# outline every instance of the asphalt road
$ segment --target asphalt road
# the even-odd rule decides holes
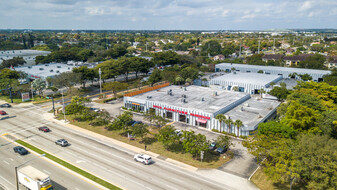
[[[20,107],[7,109],[11,116],[16,116],[0,121],[1,125],[0,134],[7,133],[30,143],[71,163],[125,189],[157,189],[235,189],[230,186],[205,178],[193,172],[188,171],[162,160],[157,158],[153,158],[154,163],[150,165],[144,165],[133,160],[134,152],[102,139],[97,139],[77,131],[74,131],[61,125],[48,121],[41,117],[43,112],[48,111],[32,105],[27,107]],[[54,141],[63,137],[68,140],[71,145],[67,147],[62,147],[55,145]],[[51,128],[52,132],[46,133],[37,130],[37,127],[45,125]]]
[[[23,166],[30,165],[34,167],[47,174],[51,177],[54,188],[58,190],[63,190],[72,189],[74,190],[99,189],[99,188],[90,183],[84,178],[78,176],[56,165],[45,158],[39,156],[38,154],[32,153],[22,156],[16,153],[14,153],[13,148],[17,144],[11,143],[3,138],[0,138],[0,161],[0,183],[8,190],[16,189],[15,175],[15,171],[14,167],[22,164],[30,160],[32,160]],[[0,129],[3,130],[3,124],[0,120],[1,125]],[[21,185],[20,185],[20,190],[25,188]]]

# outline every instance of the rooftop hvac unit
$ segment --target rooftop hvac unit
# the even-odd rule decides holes
[[[187,89],[188,88],[184,87],[184,91],[187,91]]]
[[[57,66],[57,68],[61,68],[61,66]]]
[[[245,103],[244,106],[249,107],[250,107],[249,103]]]
[[[244,111],[244,107],[242,105],[241,110],[242,111]]]
[[[50,72],[53,72],[53,69],[51,69]]]
[[[49,66],[47,63],[45,66]]]
[[[216,96],[218,95],[216,90],[213,95]]]
[[[183,103],[187,103],[187,101],[184,97],[182,100]]]
[[[147,99],[151,99],[153,97],[151,96],[147,96]]]
[[[58,71],[57,69],[56,73],[60,73],[59,69]]]
[[[39,70],[44,70],[44,68],[39,68]]]
[[[182,97],[183,98],[187,98],[187,95],[183,94]]]
[[[205,101],[205,99],[203,98],[201,98],[201,101]]]
[[[33,68],[31,67],[33,66],[28,66],[29,69]]]

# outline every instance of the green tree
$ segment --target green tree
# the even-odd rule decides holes
[[[308,74],[302,74],[304,75],[299,75],[301,79],[301,80],[305,81],[312,80],[312,77]]]
[[[81,75],[80,78],[81,78],[81,82],[82,84],[84,88],[86,83],[86,82],[90,80],[93,81],[94,79],[96,74],[95,73],[94,69],[89,68],[85,66],[79,66],[81,67],[76,67],[71,70],[75,73],[77,73]]]
[[[187,80],[185,79],[191,78],[189,79],[194,80],[198,78],[199,76],[199,71],[196,69],[191,67],[187,67],[183,69],[182,69],[179,75],[184,79],[185,82]]]
[[[228,149],[231,144],[232,146],[231,139],[231,138],[227,136],[223,135],[219,135],[215,141],[217,145],[217,147],[222,147],[226,146]]]
[[[275,87],[270,91],[269,92],[270,95],[277,97],[278,100],[280,101],[284,101],[287,97],[289,93],[289,89],[288,91],[285,87],[279,87],[277,86]]]
[[[162,71],[158,69],[154,69],[154,70],[150,76],[148,80],[148,81],[151,85],[152,87],[154,83],[161,81],[162,78],[161,73]]]
[[[70,115],[74,114],[76,118],[77,116],[77,114],[82,114],[85,109],[89,109],[85,106],[85,103],[88,103],[92,101],[89,98],[77,96],[73,96],[71,100],[70,104],[68,104],[65,108],[66,114]]]
[[[221,130],[224,122],[227,120],[226,116],[224,114],[218,114],[217,116],[216,114],[216,118],[220,123],[220,128],[219,132],[223,132]]]
[[[202,151],[207,151],[208,149],[209,141],[206,140],[206,136],[201,134],[195,134],[194,131],[183,131],[183,136],[184,138],[182,142],[183,147],[187,153],[188,152],[190,153],[194,156],[192,157],[196,157],[201,154],[199,153]]]
[[[239,131],[242,126],[243,126],[243,122],[240,120],[235,120],[234,124],[237,128],[237,136],[239,136]]]
[[[101,78],[104,82],[104,79],[109,79],[113,78],[115,79],[120,73],[118,65],[115,60],[111,60],[105,61],[97,65],[95,68],[96,75],[98,76],[98,70],[101,69]]]
[[[103,90],[112,90],[112,91],[114,95],[114,97],[118,98],[117,97],[118,90],[119,91],[124,90],[128,88],[128,84],[127,83],[123,83],[116,81],[114,82],[104,83],[103,86]]]
[[[9,69],[5,68],[7,69],[2,69],[0,73],[0,79],[19,79],[20,77],[20,73],[16,71]]]
[[[43,91],[46,87],[46,83],[43,79],[39,78],[40,79],[35,79],[32,83],[32,87],[33,89],[38,91],[40,96],[43,95]]]
[[[232,119],[229,118],[224,121],[224,122],[227,126],[227,133],[229,134],[231,130],[231,125],[234,123]]]
[[[136,77],[137,79],[138,77],[138,73],[140,72],[144,73],[148,73],[151,66],[151,62],[146,59],[138,57],[133,57],[129,58],[130,60],[130,64],[131,70],[135,71]]]
[[[132,128],[132,135],[133,135],[141,137],[141,141],[143,141],[144,136],[149,133],[149,130],[147,129],[148,127],[147,125],[142,123],[143,124],[135,124]]]
[[[303,61],[301,61],[298,65],[298,67],[302,68],[315,69],[325,69],[324,62],[325,64],[326,58],[322,55],[318,54],[314,54],[316,55],[309,56]]]
[[[153,58],[152,60],[155,65],[160,66],[173,65],[177,64],[180,65],[181,63],[181,56],[176,53],[172,51],[168,51],[164,52],[161,52],[153,54]]]
[[[323,78],[324,82],[328,83],[328,84],[333,86],[337,86],[337,68],[336,68],[332,70],[331,73],[332,74],[324,75]]]
[[[209,54],[210,56],[214,56],[222,53],[222,48],[219,42],[215,40],[211,40],[209,41],[208,41],[202,45],[201,50],[202,55],[207,55]]]
[[[157,136],[158,141],[162,143],[164,147],[168,150],[173,147],[173,145],[177,144],[178,143],[180,138],[175,132],[175,128],[173,126],[169,125],[163,127],[159,130],[159,134]]]
[[[23,65],[27,62],[21,57],[13,57],[12,59],[4,60],[3,60],[1,64],[0,69],[3,68],[17,67],[18,66]]]
[[[81,74],[77,73],[69,72],[65,72],[58,75],[57,75],[51,80],[54,86],[58,87],[56,88],[61,88],[65,87],[69,89],[68,90],[75,85],[81,82]]]

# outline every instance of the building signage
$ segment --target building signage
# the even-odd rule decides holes
[[[173,109],[159,106],[155,105],[153,105],[153,108],[157,108],[166,110],[179,113],[182,114],[188,115],[188,114],[187,112]],[[210,120],[209,119],[211,118],[209,117],[196,114],[190,113],[189,115],[202,118]]]
[[[22,93],[22,102],[29,101],[30,99],[30,94],[28,93]]]
[[[39,76],[31,75],[32,78],[41,78]]]

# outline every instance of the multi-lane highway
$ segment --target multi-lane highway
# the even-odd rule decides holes
[[[15,172],[14,167],[18,166],[28,161],[30,161],[23,166],[27,165],[31,165],[34,167],[47,174],[51,177],[54,188],[62,190],[71,189],[77,190],[94,189],[100,189],[86,179],[75,174],[36,154],[32,153],[22,156],[16,153],[14,153],[13,148],[16,144],[10,142],[4,138],[0,138],[0,183],[5,189],[9,190],[16,189],[15,176]],[[0,123],[1,127],[0,128],[3,129],[2,123]],[[20,188],[23,189],[23,187]]]
[[[47,110],[41,110],[40,107],[31,105],[24,107],[17,107],[6,109],[13,117],[0,121],[0,134],[8,133],[10,135],[28,142],[37,147],[55,155],[120,187],[127,189],[193,189],[236,189],[219,182],[199,175],[195,172],[186,170],[158,158],[153,158],[154,163],[150,165],[144,165],[133,160],[134,152],[104,139],[98,139],[90,135],[77,131],[71,129],[43,118],[43,113]],[[71,145],[67,147],[62,147],[55,145],[54,141],[61,138],[65,138]],[[41,126],[48,126],[52,131],[47,134],[36,129]]]

